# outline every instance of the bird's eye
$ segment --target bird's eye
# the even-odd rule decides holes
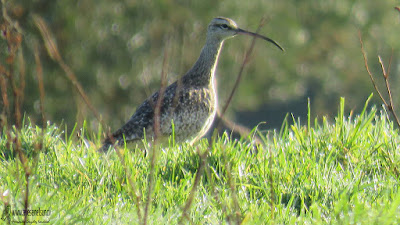
[[[223,24],[219,26],[222,28],[225,29],[229,28],[228,27],[228,25],[227,24]]]

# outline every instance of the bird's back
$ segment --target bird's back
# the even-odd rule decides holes
[[[155,136],[155,117],[159,116],[159,127],[156,129],[160,132],[158,138],[163,138],[171,136],[174,132],[175,142],[193,141],[204,135],[212,123],[216,110],[216,99],[214,87],[211,85],[192,85],[177,81],[169,86],[162,92],[159,91],[155,93],[141,104],[129,120],[124,125],[105,140],[104,145],[101,150],[106,151],[110,148],[113,143],[120,145],[127,143],[133,143],[141,141],[146,137],[147,140],[153,140]],[[158,104],[160,93],[163,93],[160,104]],[[159,106],[159,115],[156,115],[157,109]]]

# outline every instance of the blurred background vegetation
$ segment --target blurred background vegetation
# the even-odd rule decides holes
[[[396,106],[400,105],[397,85],[400,73],[400,15],[393,8],[399,2],[392,0],[378,1],[364,0],[309,0],[305,1],[289,0],[282,1],[266,0],[243,1],[239,0],[210,1],[162,0],[122,0],[118,1],[98,0],[8,0],[2,0],[2,7],[21,29],[23,36],[20,52],[25,60],[26,83],[23,110],[35,123],[40,124],[39,89],[36,77],[37,69],[34,58],[35,46],[39,46],[38,51],[42,63],[45,92],[45,110],[47,119],[55,123],[65,123],[70,127],[86,119],[95,129],[99,122],[84,103],[63,71],[48,55],[41,35],[33,20],[33,14],[42,17],[53,34],[64,61],[74,72],[91,102],[106,123],[114,130],[124,123],[144,99],[159,88],[164,51],[168,57],[168,78],[171,83],[190,68],[197,58],[204,43],[208,23],[216,16],[224,16],[234,19],[241,28],[253,31],[257,29],[260,20],[263,16],[268,18],[268,22],[259,32],[280,43],[287,50],[283,54],[274,46],[258,40],[250,62],[246,67],[243,79],[229,109],[228,117],[251,128],[262,121],[266,121],[268,129],[280,127],[286,112],[305,118],[307,107],[307,98],[310,98],[313,116],[328,116],[336,114],[339,97],[345,97],[348,109],[357,111],[363,106],[366,99],[374,90],[365,69],[357,31],[361,32],[372,72],[376,75],[377,81],[382,81],[377,55],[381,55],[387,64],[393,51],[391,79]],[[221,107],[233,86],[245,53],[251,42],[251,38],[242,36],[226,41],[217,70],[219,101]],[[0,43],[0,64],[6,67],[9,50],[3,33]],[[376,94],[374,104],[382,104]],[[3,101],[0,106],[4,112]]]

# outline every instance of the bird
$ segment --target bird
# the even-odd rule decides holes
[[[215,117],[218,105],[215,75],[219,57],[224,41],[237,35],[248,35],[268,41],[283,51],[285,51],[278,43],[271,39],[262,35],[239,28],[237,24],[231,19],[223,17],[218,17],[213,19],[208,26],[205,43],[197,60],[191,68],[182,76],[178,80],[166,87],[159,90],[146,99],[136,110],[136,111],[124,125],[113,133],[106,137],[99,151],[106,152],[116,145],[122,146],[125,143],[141,143],[143,139],[150,140],[162,138],[167,138],[173,135],[175,143],[184,142],[188,142],[192,144],[202,137],[210,128]]]

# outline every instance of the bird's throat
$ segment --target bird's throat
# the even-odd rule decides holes
[[[213,80],[218,61],[219,55],[224,41],[218,40],[207,39],[205,46],[204,46],[198,59],[194,65],[186,74],[183,78],[183,81],[186,83],[190,82],[191,85],[200,86],[212,85]]]

